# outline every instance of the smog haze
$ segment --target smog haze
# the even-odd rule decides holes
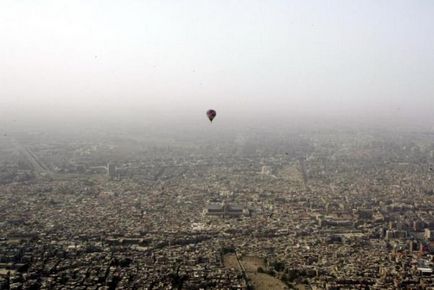
[[[283,122],[303,118],[319,121],[326,119],[364,120],[423,124],[431,128],[434,117],[434,4],[430,1],[126,1],[1,1],[0,6],[0,63],[0,110],[4,121],[15,119],[24,125],[44,120],[48,122],[105,121],[164,124],[205,121],[205,111],[210,108],[218,110],[220,122],[253,121],[262,122],[272,119]]]

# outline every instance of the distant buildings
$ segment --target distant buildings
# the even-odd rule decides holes
[[[245,209],[236,204],[223,202],[224,203],[210,203],[204,211],[206,215],[211,216],[232,217],[236,217],[247,216],[249,213],[248,209]]]
[[[394,239],[406,239],[407,237],[407,231],[403,230],[387,230],[385,235],[385,239],[387,240]]]
[[[262,166],[261,174],[263,175],[270,176],[272,173],[272,168],[269,166]]]

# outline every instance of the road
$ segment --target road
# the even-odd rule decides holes
[[[44,176],[53,177],[54,174],[51,171],[37,156],[32,150],[19,143],[16,139],[12,138],[11,137],[11,142],[17,151],[25,157],[30,162],[32,166],[36,176],[39,177]]]

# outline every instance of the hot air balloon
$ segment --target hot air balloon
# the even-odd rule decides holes
[[[208,119],[212,122],[213,120],[216,116],[216,111],[211,109],[206,112]]]

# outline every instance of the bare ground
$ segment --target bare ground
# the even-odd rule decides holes
[[[232,268],[240,271],[241,270],[235,254],[227,254],[223,256],[223,262],[225,267],[228,268]]]
[[[270,290],[268,289],[279,290],[288,289],[288,288],[283,282],[278,279],[274,278],[274,277],[264,273],[250,273],[249,272],[248,277],[252,282],[255,290]]]

